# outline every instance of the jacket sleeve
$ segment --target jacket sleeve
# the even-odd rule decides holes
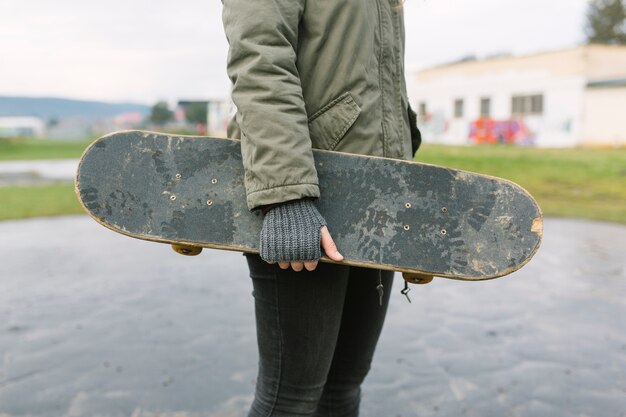
[[[229,44],[227,71],[232,83],[232,98],[237,109],[236,122],[240,130],[248,208],[252,209],[262,206],[307,197],[319,197],[319,190],[301,85],[296,62],[299,23],[304,9],[305,0],[223,0],[223,24]]]

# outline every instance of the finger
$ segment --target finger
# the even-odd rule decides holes
[[[304,266],[303,262],[291,262],[291,266],[294,271],[299,272],[303,270]]]
[[[323,226],[320,232],[321,234],[321,245],[324,251],[329,258],[334,261],[342,261],[344,258],[338,251],[336,246],[326,226]]]
[[[282,269],[288,269],[290,265],[289,262],[278,262],[279,267]]]
[[[311,271],[315,270],[318,264],[318,261],[311,261],[307,262],[304,262],[304,267],[309,271]]]

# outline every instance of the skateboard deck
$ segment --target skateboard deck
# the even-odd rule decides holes
[[[344,264],[464,280],[482,280],[500,277],[519,269],[531,259],[541,243],[543,218],[539,207],[527,191],[507,180],[421,163],[319,150],[313,151],[322,196],[316,202],[344,259]],[[239,140],[170,135],[141,131],[122,131],[102,137],[87,148],[79,164],[76,180],[77,195],[86,211],[101,225],[130,237],[157,242],[258,253],[262,214],[247,209]]]

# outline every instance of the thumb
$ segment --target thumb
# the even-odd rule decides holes
[[[324,251],[329,258],[334,261],[342,261],[344,258],[338,251],[336,246],[326,226],[323,226],[320,231],[321,237],[321,245]]]

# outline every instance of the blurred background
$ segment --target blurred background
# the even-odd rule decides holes
[[[416,159],[506,177],[522,184],[536,196],[547,214],[582,217],[626,223],[626,187],[618,187],[625,161],[626,132],[622,124],[626,98],[626,58],[624,5],[618,1],[558,0],[550,1],[453,0],[441,1],[412,0],[405,3],[406,39],[406,73],[410,102],[419,115],[418,123],[426,144]],[[116,130],[136,128],[194,134],[225,135],[226,123],[234,110],[229,98],[230,83],[224,71],[228,46],[221,25],[221,1],[188,0],[183,6],[169,2],[138,0],[131,2],[116,0],[101,5],[72,0],[56,2],[4,0],[0,6],[0,160],[76,159],[92,138]],[[60,176],[67,182],[73,176],[74,161],[50,163],[17,163],[0,166],[0,185],[5,186],[0,219],[80,211],[68,186],[59,186]],[[43,185],[33,197],[46,204],[31,205],[25,185]]]
[[[0,9],[0,416],[70,416],[243,415],[251,399],[256,365],[250,291],[247,280],[211,280],[215,274],[247,276],[239,256],[210,254],[192,261],[170,257],[168,248],[115,236],[84,216],[74,194],[73,179],[81,152],[96,137],[116,130],[137,128],[191,134],[225,135],[226,122],[233,113],[225,67],[228,47],[221,23],[221,2],[214,0],[161,1],[1,0]],[[529,189],[547,215],[545,244],[533,262],[514,277],[477,285],[443,280],[413,291],[413,305],[399,297],[392,307],[378,362],[365,388],[364,415],[626,416],[626,324],[620,317],[626,313],[626,126],[626,2],[618,0],[405,0],[406,72],[409,97],[425,141],[415,160],[508,178]]]

